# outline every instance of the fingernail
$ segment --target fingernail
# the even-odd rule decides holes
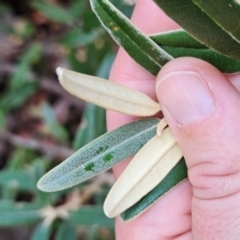
[[[211,113],[214,108],[214,101],[211,93],[206,84],[199,74],[195,72],[185,71],[187,72],[174,72],[166,75],[160,79],[158,81],[156,88],[159,101],[163,108],[171,114],[175,121],[182,125],[186,125],[186,124],[201,120]]]

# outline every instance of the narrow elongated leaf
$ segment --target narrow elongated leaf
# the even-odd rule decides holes
[[[42,113],[42,117],[50,133],[57,139],[61,141],[66,141],[68,138],[68,134],[66,130],[58,121],[55,115],[54,111],[51,106],[47,103],[43,103],[41,107]]]
[[[142,93],[113,82],[107,81],[104,79],[87,75],[82,74],[61,68],[57,68],[57,73],[61,84],[67,91],[76,96],[84,100],[95,104],[102,107],[123,113],[136,116],[151,116],[155,114],[160,111],[160,105],[154,101],[148,96]]]
[[[105,109],[99,107],[93,104],[89,103],[85,106],[81,122],[75,136],[73,143],[73,147],[76,151],[77,150],[90,142],[100,136],[106,132],[106,113]]]
[[[14,208],[10,210],[1,211],[0,226],[13,226],[30,224],[40,220],[41,218],[40,211],[38,210],[19,210],[16,208]]]
[[[156,129],[159,119],[153,118],[149,118],[136,121],[125,125],[111,132],[105,134],[90,143],[75,153],[62,163],[53,169],[40,179],[37,187],[44,191],[56,191],[71,187],[96,175],[101,172],[110,168],[119,162],[136,153],[140,150],[142,146],[156,134]]]
[[[121,216],[125,222],[131,220],[136,217],[147,209],[151,206],[160,198],[177,185],[182,181],[187,178],[187,169],[186,164],[184,159],[182,157],[181,161],[176,164],[176,165],[160,183],[151,191],[134,205],[122,213]]]
[[[230,58],[207,47],[198,42],[185,31],[181,30],[172,31],[150,36],[154,41],[175,58],[179,57],[188,56],[199,58],[208,62],[213,65],[217,68],[222,72],[227,73],[232,73],[240,71],[240,61]]]
[[[140,32],[137,28],[132,25],[130,21],[107,0],[90,0],[91,5],[93,10],[98,18],[102,24],[107,30],[115,41],[126,50],[131,57],[138,63],[143,67],[154,75],[157,75],[161,67],[167,62],[173,58],[158,46],[149,38]]]
[[[169,172],[177,163],[181,159],[182,155],[181,151],[179,147],[176,143],[176,141],[169,128],[166,128],[160,136],[156,136],[145,145],[135,156],[131,162],[117,181],[111,189],[105,201],[104,208],[105,214],[109,217],[114,217],[116,216],[137,202],[144,196],[161,182],[166,176]]]
[[[199,41],[203,43],[209,47],[225,55],[240,61],[240,43],[234,39],[218,25],[205,13],[195,4],[190,0],[173,0],[169,1],[163,0],[155,0],[155,1],[167,15],[175,21],[191,35]]]
[[[34,8],[38,10],[45,15],[45,16],[54,21],[59,22],[70,24],[74,22],[74,17],[64,9],[55,4],[50,3],[46,1],[33,1],[31,4]]]
[[[238,4],[236,0],[221,0],[215,1],[201,0],[194,0],[192,1],[196,4],[211,18],[222,28],[232,36],[236,41],[240,42],[240,24],[239,26],[240,18],[240,7],[239,2]]]
[[[4,170],[0,172],[0,185],[11,189],[19,189],[29,191],[33,191],[36,187],[35,188],[35,184],[33,181],[34,178],[29,173],[19,170]]]
[[[0,201],[0,214],[1,212],[2,211],[11,210],[13,209],[15,204],[12,200],[7,199],[3,200],[5,199],[1,200]]]
[[[71,224],[70,224],[66,221],[64,222],[58,227],[56,235],[55,240],[76,240],[78,239],[76,229],[76,227]]]
[[[45,222],[41,222],[35,229],[35,232],[34,230],[32,237],[31,235],[31,240],[49,240],[51,235],[52,225]]]
[[[173,30],[152,35],[148,36],[159,45],[162,46],[166,46],[180,48],[186,48],[203,49],[207,49],[208,47],[195,39],[189,34],[185,31],[181,29],[179,30]]]
[[[80,225],[89,227],[95,225],[102,226],[110,228],[113,228],[114,226],[114,222],[113,220],[106,217],[103,211],[102,206],[93,206],[89,207],[82,207],[78,210],[77,211],[69,212],[69,215],[68,222],[75,225]]]

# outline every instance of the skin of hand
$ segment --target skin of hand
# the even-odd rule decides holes
[[[116,240],[150,240],[175,239],[179,240],[202,239],[206,240],[210,239],[233,240],[239,239],[240,231],[240,126],[240,74],[226,76],[209,64],[198,59],[190,58],[180,58],[172,61],[164,66],[156,78],[137,65],[127,54],[124,50],[120,49],[112,69],[110,77],[111,80],[143,92],[160,102],[165,117],[177,141],[181,148],[187,164],[189,179],[181,183],[140,216],[129,222],[123,222],[120,217],[116,217]],[[171,20],[150,0],[138,0],[131,20],[145,35],[169,30],[177,29],[178,25]],[[111,130],[133,120],[133,117],[114,112],[108,110],[107,115],[108,129]],[[116,179],[120,175],[131,159],[129,159],[115,166],[113,170]]]

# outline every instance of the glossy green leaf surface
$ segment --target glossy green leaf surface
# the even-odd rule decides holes
[[[240,61],[240,43],[234,39],[226,32],[213,20],[205,13],[195,4],[190,0],[173,0],[169,1],[163,0],[154,0],[166,14],[175,21],[192,36],[209,47],[225,55]]]
[[[155,118],[148,118],[139,120],[125,125],[111,132],[105,134],[88,144],[75,153],[62,163],[53,169],[40,179],[38,183],[38,188],[44,191],[56,191],[71,187],[96,175],[101,172],[106,170],[123,160],[137,153],[146,142],[152,138],[156,133],[156,129],[159,119]]]
[[[230,0],[220,0],[216,1],[202,0],[194,0],[192,1],[196,4],[211,18],[220,26],[227,32],[236,40],[240,42],[240,7],[239,3],[236,2],[238,1]]]
[[[186,178],[187,178],[187,169],[186,164],[184,158],[177,163],[177,164],[160,183],[152,190],[134,205],[122,213],[121,216],[122,217],[124,221],[128,221],[134,218],[151,206],[153,204],[161,197],[169,191]]]
[[[217,68],[222,72],[227,73],[232,73],[240,71],[240,61],[230,58],[207,47],[203,45],[192,37],[185,31],[181,30],[175,30],[177,31],[172,31],[150,36],[158,45],[175,58],[187,56],[194,57],[204,60],[208,62]]]
[[[111,36],[120,46],[124,48],[131,57],[144,68],[150,72],[154,75],[156,75],[164,64],[173,58],[163,50],[153,41],[148,37],[141,33],[137,28],[132,25],[130,21],[107,0],[90,0],[91,5],[93,10],[99,19],[102,24],[107,30]]]

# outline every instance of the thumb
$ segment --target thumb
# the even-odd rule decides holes
[[[176,138],[185,158],[188,168],[189,179],[193,189],[192,210],[192,227],[193,239],[238,239],[240,232],[240,123],[240,95],[227,79],[216,69],[207,63],[197,59],[191,58],[181,58],[172,61],[163,67],[157,78],[157,95],[165,117]]]

